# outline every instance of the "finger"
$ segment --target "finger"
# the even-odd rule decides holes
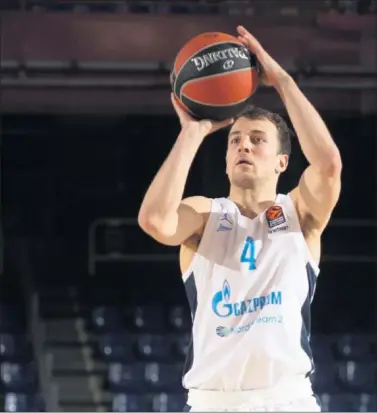
[[[182,115],[183,115],[183,111],[182,110],[179,106],[177,102],[176,98],[172,92],[171,95],[171,101],[176,112],[179,118],[181,119]]]
[[[171,101],[173,105],[176,110],[178,109],[178,106],[176,102],[176,99],[173,93],[170,94]]]
[[[181,108],[180,102],[177,97],[173,94],[171,94],[172,103],[181,123],[181,124],[193,120],[193,118],[190,113],[188,113],[182,106]]]
[[[234,123],[234,119],[232,118],[228,119],[227,119],[221,122],[221,123],[223,126],[227,126],[232,124]]]
[[[255,52],[256,52],[262,49],[262,47],[255,37],[248,32],[243,26],[238,26],[237,29],[238,32],[243,39],[247,42],[247,46]]]
[[[255,37],[247,30],[242,26],[238,26],[237,29],[238,33],[244,38],[248,40],[250,40],[254,42],[259,44],[259,43]]]
[[[238,36],[238,40],[247,47],[248,45],[247,41],[241,36]]]
[[[232,117],[231,119],[227,119],[223,121],[217,122],[214,125],[214,130],[217,130],[228,126],[234,123],[234,119]]]
[[[244,27],[244,26],[239,25],[238,27],[237,25],[237,31],[241,36],[245,36],[248,32]]]

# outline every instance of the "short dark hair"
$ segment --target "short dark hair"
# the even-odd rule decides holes
[[[292,132],[285,121],[280,115],[266,110],[258,107],[251,106],[247,106],[235,119],[235,121],[242,117],[252,120],[257,119],[259,120],[266,119],[273,123],[277,129],[278,133],[278,137],[280,142],[280,153],[290,156],[291,152],[291,140]]]

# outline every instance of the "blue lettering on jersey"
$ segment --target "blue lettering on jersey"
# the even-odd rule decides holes
[[[267,305],[281,305],[282,301],[282,291],[274,291],[264,296],[255,297],[241,301],[235,302],[230,302],[231,294],[231,289],[227,280],[225,280],[222,289],[214,294],[212,301],[212,309],[218,317],[240,316],[247,313],[251,313],[263,309]]]
[[[248,236],[245,241],[244,247],[241,254],[240,261],[242,263],[248,263],[249,265],[249,270],[254,270],[256,269],[255,262],[256,261],[255,256],[255,243],[253,238]]]
[[[231,334],[235,334],[246,333],[253,325],[258,324],[280,324],[284,322],[283,316],[279,315],[280,316],[262,316],[258,317],[254,320],[251,321],[246,324],[233,327],[229,327],[219,326],[216,329],[216,334],[221,337],[226,337]]]

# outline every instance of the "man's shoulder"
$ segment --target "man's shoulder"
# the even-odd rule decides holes
[[[184,198],[181,203],[185,205],[189,206],[195,210],[196,212],[204,214],[207,213],[211,212],[212,198],[201,196],[192,196],[190,197]]]
[[[194,195],[196,196],[192,196],[184,198],[183,198],[182,202],[185,203],[204,203],[212,200],[212,198],[207,197],[199,195]]]

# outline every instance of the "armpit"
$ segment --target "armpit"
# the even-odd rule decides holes
[[[305,238],[307,238],[313,231],[318,229],[318,223],[314,216],[308,212],[298,212],[301,229]]]
[[[189,248],[194,249],[196,250],[199,246],[201,241],[201,236],[198,234],[194,234],[184,242],[184,245]]]

